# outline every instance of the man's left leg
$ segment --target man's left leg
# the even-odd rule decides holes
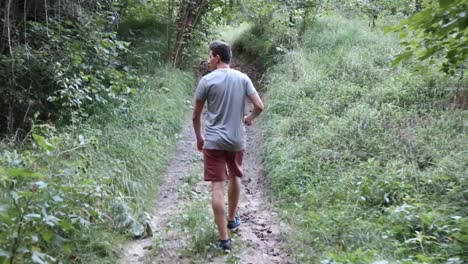
[[[212,206],[214,214],[215,220],[216,225],[217,223],[218,230],[221,240],[228,240],[227,227],[227,222],[225,214],[224,193],[224,181],[212,181]]]
[[[228,193],[228,229],[234,232],[238,229],[241,223],[239,217],[236,217],[236,213],[240,197],[241,179],[240,177],[243,175],[242,161],[243,159],[244,151],[230,152],[227,160],[227,165],[229,169],[229,175],[230,177]]]
[[[239,202],[240,192],[240,177],[231,174],[228,190],[228,219],[229,221],[233,221],[235,220],[236,210]]]

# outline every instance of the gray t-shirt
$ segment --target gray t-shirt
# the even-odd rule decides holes
[[[244,115],[245,100],[247,96],[257,93],[257,92],[250,79],[247,75],[234,69],[223,68],[218,69],[203,77],[199,83],[195,95],[195,99],[201,101],[206,101],[207,105],[207,113],[205,123],[205,140],[204,149],[214,149],[232,151],[238,151],[243,150],[245,146],[244,127],[243,123]]]

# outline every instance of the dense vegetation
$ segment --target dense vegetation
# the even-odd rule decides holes
[[[115,31],[118,15],[112,7],[104,1],[93,2],[88,1],[81,4],[77,1],[69,1],[62,3],[58,1],[45,2],[41,1],[6,1],[4,11],[10,16],[2,16],[2,28],[0,73],[2,77],[0,84],[2,96],[1,100],[0,133],[25,137],[35,120],[46,121],[59,124],[69,124],[79,118],[85,118],[97,111],[97,107],[108,104],[112,105],[124,103],[125,94],[134,92],[139,79],[131,67],[125,66],[119,58],[127,51],[128,44],[118,39]]]
[[[273,190],[282,205],[283,214],[295,231],[290,238],[291,246],[300,262],[343,263],[369,263],[380,260],[389,263],[461,263],[467,260],[466,250],[468,230],[467,213],[467,156],[468,142],[465,110],[454,104],[452,91],[459,85],[456,79],[441,74],[436,67],[427,66],[416,75],[410,64],[392,68],[392,60],[400,49],[396,38],[377,29],[370,33],[361,21],[332,16],[319,18],[305,33],[299,47],[287,52],[280,63],[272,68],[268,75],[268,101],[265,122],[265,150],[266,166]]]
[[[75,262],[88,262],[103,263],[95,257],[117,257],[116,243],[122,241],[118,234],[132,233],[135,237],[147,235],[145,228],[147,204],[158,190],[158,182],[171,156],[178,132],[181,127],[193,81],[190,75],[175,71],[162,69],[147,79],[139,93],[130,99],[128,107],[116,109],[79,125],[59,129],[47,124],[34,126],[32,132],[33,142],[21,148],[12,148],[8,143],[1,144],[0,168],[1,177],[0,218],[2,224],[0,231],[1,257],[13,259],[17,262],[54,262],[53,259],[68,260]],[[153,102],[159,100],[158,105]]]
[[[468,238],[467,185],[466,80],[467,4],[463,1],[428,1],[420,0],[376,1],[277,0],[273,1],[223,0],[110,1],[72,0],[7,0],[0,3],[0,132],[0,263],[115,262],[117,245],[128,236],[141,237],[151,233],[146,223],[150,202],[155,198],[159,181],[173,150],[190,101],[194,80],[191,67],[206,51],[206,43],[214,37],[218,25],[232,23],[236,28],[250,28],[234,42],[235,54],[242,54],[266,71],[267,109],[265,119],[265,165],[285,222],[292,228],[288,240],[298,263],[366,263],[377,261],[408,263],[461,263],[467,260],[466,250]],[[402,44],[394,33],[383,34],[384,25],[392,25],[385,30],[401,33]]]
[[[47,1],[49,10],[55,11],[46,15],[43,9],[32,2],[24,6],[37,16],[30,18],[26,27],[16,29],[27,37],[15,39],[16,32],[2,51],[0,68],[1,74],[1,133],[11,135],[0,142],[0,263],[113,262],[118,255],[117,247],[125,236],[143,237],[152,231],[146,228],[148,202],[153,200],[158,190],[158,183],[170,158],[188,106],[194,81],[191,71],[183,72],[166,66],[160,55],[168,52],[166,45],[153,45],[165,37],[164,26],[154,27],[138,24],[118,16],[117,6],[108,6],[106,1],[99,2]],[[10,20],[16,19],[12,13]]]

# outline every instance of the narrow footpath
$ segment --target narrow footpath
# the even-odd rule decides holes
[[[211,208],[211,197],[210,184],[202,180],[202,154],[196,150],[196,144],[190,118],[188,117],[181,135],[181,141],[177,149],[176,155],[163,178],[161,184],[159,198],[155,206],[151,223],[154,234],[151,238],[131,241],[122,247],[122,257],[118,262],[123,264],[134,263],[250,263],[254,264],[265,263],[294,263],[282,245],[281,233],[285,232],[284,227],[279,221],[265,189],[265,176],[262,169],[261,156],[262,141],[261,134],[261,120],[255,120],[253,126],[246,128],[247,142],[246,154],[244,158],[244,176],[242,180],[243,186],[238,210],[242,223],[239,232],[231,235],[233,242],[232,252],[225,253],[215,247],[213,243],[217,238],[217,234]],[[258,73],[240,63],[232,62],[233,67],[247,73],[254,81],[257,87],[261,85]],[[251,109],[250,105],[246,108]]]

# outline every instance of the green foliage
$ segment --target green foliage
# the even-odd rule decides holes
[[[417,8],[419,0],[394,0],[390,1],[380,0],[321,0],[318,5],[319,13],[323,14],[338,13],[348,18],[366,17],[370,20],[368,26],[373,28],[377,24],[376,21],[390,17],[398,17],[410,15],[417,11]]]
[[[147,20],[129,19],[119,37],[115,31],[116,13],[98,0],[94,5],[80,4],[80,13],[69,15],[66,4],[45,23],[35,20],[28,23],[26,34],[29,40],[27,44],[15,46],[12,54],[1,56],[0,70],[5,78],[0,81],[5,104],[1,104],[2,113],[2,132],[13,131],[20,126],[25,128],[23,141],[9,144],[1,142],[0,166],[0,263],[51,263],[55,262],[94,263],[113,263],[117,255],[116,248],[125,235],[139,237],[152,235],[147,224],[149,215],[145,212],[154,200],[159,180],[167,165],[184,119],[184,112],[188,109],[194,80],[191,74],[165,68],[161,60],[162,49],[152,51],[153,45],[163,39],[160,22]],[[30,132],[27,126],[16,122],[20,119],[35,124]],[[149,34],[147,24],[160,26]],[[132,10],[124,12],[124,6],[119,6],[118,10],[128,14]],[[121,40],[122,35],[133,44]]]
[[[322,1],[313,0],[299,1],[289,1],[280,0],[276,1],[246,1],[243,6],[242,13],[238,19],[241,21],[246,20],[253,24],[248,31],[236,39],[233,44],[234,53],[235,52],[243,55],[247,61],[253,61],[263,70],[267,69],[270,65],[276,63],[278,58],[288,50],[298,46],[305,31],[314,21],[315,17],[324,10]]]
[[[376,19],[383,14],[388,13],[395,15],[398,11],[403,12],[408,12],[408,8],[409,10],[413,4],[411,0],[395,0],[391,1],[379,0],[359,0],[353,1],[356,5],[359,10],[370,18],[373,17]]]
[[[369,26],[373,28],[375,27],[375,22],[376,20],[385,9],[387,4],[392,1],[378,0],[357,0],[357,4],[361,12],[368,16],[369,20]]]
[[[173,26],[170,21],[167,21],[167,1],[127,1],[126,5],[120,9],[124,14],[118,28],[118,33],[119,37],[133,44],[131,48],[134,52],[128,54],[126,61],[132,65],[147,72],[150,68],[168,61],[172,51],[168,44],[168,34],[167,29],[172,30]],[[170,41],[174,41],[171,37]],[[143,62],[147,65],[142,65]]]
[[[114,2],[114,6],[124,19],[136,20],[141,21],[149,20],[156,21],[163,21],[166,19],[167,3],[174,0],[166,0],[164,1],[156,0],[136,1],[130,0],[122,0]]]
[[[219,39],[226,42],[230,44],[234,43],[251,27],[250,24],[246,23],[240,23],[240,24],[232,26],[233,25],[227,25],[219,26],[217,30],[215,31],[219,32]],[[238,54],[233,54],[234,57]]]
[[[133,52],[127,54],[126,62],[133,67],[139,70],[150,74],[156,70],[155,65],[163,65],[168,57],[170,56],[167,44],[167,40],[165,30],[166,25],[157,21],[150,17],[151,18],[135,20],[126,19],[119,27],[118,33],[119,37],[133,44],[129,47]]]
[[[426,1],[423,10],[400,23],[399,25],[392,28],[393,31],[400,32],[400,36],[404,39],[402,44],[407,48],[396,58],[395,63],[411,58],[415,58],[422,61],[428,59],[433,63],[438,64],[444,72],[452,75],[456,73],[458,68],[463,68],[466,62],[468,52],[466,48],[468,27],[468,18],[466,11],[468,8],[466,1],[458,0],[451,1],[443,0],[437,1]]]
[[[2,224],[0,231],[0,247],[8,260],[11,256],[11,261],[40,263],[50,261],[54,262],[56,258],[61,259],[82,259],[77,255],[76,248],[82,243],[88,240],[90,233],[98,226],[108,221],[108,216],[103,208],[110,198],[109,179],[96,177],[91,173],[87,173],[91,165],[90,160],[90,150],[96,147],[97,143],[95,138],[88,138],[68,132],[57,133],[53,127],[46,125],[35,127],[33,133],[34,142],[32,148],[26,148],[20,152],[5,149],[0,157],[1,191],[0,201],[2,205],[0,216]],[[97,254],[108,254],[110,244],[103,242],[100,250],[96,247]]]
[[[116,231],[124,233],[132,232],[134,236],[139,236],[146,220],[145,210],[157,191],[156,187],[170,157],[169,153],[177,138],[177,134],[182,124],[184,112],[190,104],[186,102],[194,80],[187,74],[163,69],[159,71],[158,75],[147,79],[146,85],[125,108],[118,108],[100,115],[95,116],[86,124],[58,130],[49,125],[36,126],[32,134],[32,145],[18,150],[2,145],[3,151],[0,158],[0,217],[2,224],[0,228],[0,249],[3,260],[13,258],[18,262],[34,262],[60,260],[72,260],[79,263],[84,263],[96,258],[115,258],[116,253],[114,249],[119,241],[119,236],[109,240],[95,240],[96,231],[108,238],[112,232],[116,236]]]
[[[297,29],[289,26],[289,23],[284,14],[271,13],[269,18],[265,18],[268,22],[260,21],[253,25],[244,33],[236,39],[232,45],[234,53],[243,55],[247,61],[253,61],[261,68],[266,69],[270,64],[275,62],[277,56],[285,52],[289,48],[293,47],[298,42],[298,33]]]
[[[216,30],[219,25],[226,24],[234,16],[233,12],[236,10],[232,8],[223,0],[212,0],[208,1],[205,13],[201,16],[196,28],[190,33],[188,46],[184,51],[184,62],[180,65],[187,68],[199,63],[200,55],[201,54],[208,56],[208,44],[214,39],[217,32]]]
[[[47,8],[55,9],[54,14],[46,18],[46,22],[32,19],[25,21],[24,35],[26,43],[13,47],[8,55],[4,54],[0,55],[0,74],[5,77],[0,80],[0,84],[2,96],[1,112],[7,114],[0,116],[1,132],[12,134],[18,129],[24,129],[23,136],[28,132],[34,120],[33,115],[40,112],[39,120],[63,124],[68,124],[81,117],[85,118],[95,113],[97,109],[107,104],[114,105],[125,104],[128,94],[135,93],[137,85],[142,81],[132,69],[122,63],[121,56],[128,52],[128,44],[118,39],[114,30],[117,17],[108,5],[100,5],[98,0],[97,7],[91,7],[84,5],[77,16],[66,4],[54,6],[52,2]]]
[[[52,65],[48,69],[51,73],[51,80],[56,89],[47,99],[57,105],[80,112],[84,112],[94,105],[105,104],[109,101],[126,100],[118,95],[136,93],[135,85],[138,78],[128,67],[123,66],[118,57],[127,51],[128,43],[118,40],[115,32],[104,32],[105,23],[96,18],[93,27],[101,29],[93,33],[90,28],[68,20],[64,22],[51,20],[47,26],[36,22],[31,22],[30,36],[36,41],[32,45],[40,47],[48,47],[42,49],[41,59],[44,65]]]
[[[210,208],[206,205],[210,203],[208,199],[204,199],[196,204],[191,205],[191,207],[184,211],[180,218],[180,223],[181,227],[188,237],[187,250],[189,255],[197,254],[201,256],[206,256],[206,254],[217,250],[216,244],[215,246],[213,241],[217,241],[218,237],[217,229],[216,228],[212,221],[212,215],[210,212]]]
[[[232,17],[233,13],[233,7],[220,0],[216,1],[184,1],[186,0],[176,1],[171,0],[167,1],[127,1],[119,7],[120,12],[124,14],[123,22],[119,28],[119,32],[125,39],[130,40],[138,39],[145,43],[144,48],[152,48],[144,55],[139,53],[139,56],[151,56],[155,60],[171,62],[178,68],[191,68],[195,60],[199,60],[199,54],[207,53],[207,43],[213,40],[215,27],[224,23]],[[137,64],[142,60],[131,55],[133,61]]]
[[[161,69],[156,75],[148,78],[140,94],[136,95],[134,103],[127,108],[117,110],[110,118],[106,116],[96,118],[92,122],[96,125],[102,123],[106,124],[102,129],[104,139],[101,151],[111,154],[103,157],[98,162],[104,167],[100,168],[102,173],[114,175],[114,183],[125,196],[136,197],[131,201],[138,204],[139,209],[145,208],[146,202],[150,201],[159,181],[158,177],[154,177],[154,174],[162,173],[171,155],[164,154],[172,148],[184,119],[184,110],[188,109],[190,103],[188,99],[194,79],[186,73]],[[128,140],[131,134],[132,140]]]
[[[365,23],[336,17],[324,17],[303,35],[302,47],[289,52],[283,57],[283,61],[271,70],[268,80],[267,106],[265,119],[265,167],[272,180],[271,184],[282,206],[284,218],[296,228],[290,243],[299,262],[348,263],[368,263],[381,260],[391,263],[461,263],[467,259],[463,249],[466,245],[467,190],[466,168],[467,130],[463,120],[467,118],[465,111],[449,108],[450,95],[447,89],[456,85],[456,81],[439,73],[435,67],[428,67],[416,77],[410,67],[391,68],[391,61],[400,49],[394,38],[379,31],[368,32]]]

